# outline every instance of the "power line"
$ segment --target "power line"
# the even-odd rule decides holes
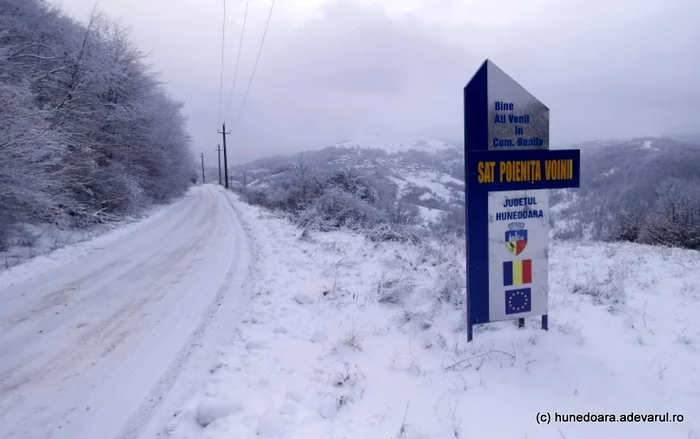
[[[243,25],[242,27],[236,63],[234,73],[233,81],[228,100],[228,104],[224,118],[225,120],[229,114],[236,82],[239,65],[243,44],[245,30],[247,19],[248,8],[249,4],[249,0],[246,0],[246,5],[244,15]]]
[[[224,65],[225,55],[225,40],[226,18],[226,0],[223,0],[223,12],[222,33],[221,56],[220,82],[220,89],[219,98],[218,113],[217,120],[220,121],[222,108],[223,90]]]
[[[237,116],[234,122],[234,128],[236,127],[240,118],[246,103],[257,68],[258,64],[262,51],[265,39],[271,19],[272,14],[274,8],[275,0],[272,0],[272,2],[261,42],[254,66],[252,74],[245,93],[243,101]]]

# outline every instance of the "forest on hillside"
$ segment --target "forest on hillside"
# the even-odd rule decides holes
[[[556,235],[560,238],[587,238],[617,241],[625,241],[700,249],[700,142],[693,140],[674,140],[670,138],[647,138],[614,143],[590,148],[582,148],[581,163],[581,185],[580,189],[552,191],[550,202],[558,211],[555,222],[559,222]]]
[[[392,228],[391,234],[383,234],[392,239],[412,239],[426,229],[415,225],[426,222],[418,218],[417,208],[430,208],[439,212],[430,222],[432,232],[455,234],[462,237],[465,231],[464,204],[464,186],[456,183],[464,180],[464,161],[461,147],[434,151],[408,150],[389,154],[381,149],[328,147],[322,150],[265,158],[231,168],[229,174],[237,191],[247,181],[244,198],[251,203],[289,212],[304,227],[327,229],[342,227],[369,231],[372,237],[379,236],[372,231],[380,224],[383,229]],[[700,141],[665,138],[641,138],[629,140],[612,141],[592,147],[581,145],[581,188],[550,191],[551,221],[555,237],[561,239],[589,239],[611,241],[627,241],[648,244],[700,249]],[[453,190],[453,195],[436,200],[434,191],[427,186],[443,187],[445,194]],[[424,178],[412,183],[411,178],[422,174],[434,177],[431,185]],[[396,183],[402,176],[406,177],[400,189]],[[368,191],[377,195],[369,197],[360,194]],[[437,180],[438,175],[455,179]],[[365,189],[359,192],[355,188],[358,184]],[[354,185],[344,184],[350,178]],[[212,182],[217,178],[213,171]]]
[[[43,225],[72,229],[87,229],[94,225],[137,214],[153,204],[166,202],[184,193],[195,175],[196,169],[181,103],[168,96],[157,74],[147,65],[145,56],[129,40],[125,31],[96,12],[82,25],[42,0],[0,0],[0,157],[0,250],[17,244],[30,226]]]

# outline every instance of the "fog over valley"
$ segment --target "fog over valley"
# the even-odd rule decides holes
[[[435,2],[383,0],[292,0],[276,3],[248,101],[231,138],[233,164],[272,154],[314,149],[369,133],[387,136],[418,135],[460,142],[462,138],[462,89],[485,57],[499,65],[551,110],[551,144],[556,147],[591,140],[696,133],[700,91],[693,73],[699,67],[696,46],[700,33],[697,24],[700,6],[695,0],[622,0],[612,3],[599,0],[574,0],[565,2],[500,0],[491,2],[447,0]],[[183,101],[196,155],[203,152],[208,163],[214,163],[223,116],[218,112],[221,54],[221,2],[194,3],[159,0],[102,0],[98,8],[130,29],[130,35],[141,50],[150,54],[149,62],[162,72],[169,91]],[[246,2],[227,3],[223,114],[229,106],[227,125],[232,128],[253,70],[271,1],[250,1],[238,74],[230,106],[229,104]],[[69,13],[84,22],[94,3],[90,0],[55,0]]]

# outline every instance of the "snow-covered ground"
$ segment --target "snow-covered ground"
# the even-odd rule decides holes
[[[636,245],[552,242],[550,252],[550,331],[539,330],[539,319],[528,320],[524,330],[509,322],[477,327],[473,342],[467,344],[464,323],[464,255],[461,241],[414,247],[387,243],[376,244],[345,232],[304,234],[286,221],[260,209],[233,201],[258,253],[250,307],[233,342],[218,349],[218,361],[212,365],[207,384],[170,417],[170,421],[160,432],[163,437],[208,439],[270,437],[307,439],[358,438],[639,438],[700,438],[700,302],[700,255],[696,252]],[[624,422],[556,422],[554,414],[577,415],[664,414],[685,416],[681,423]],[[549,425],[536,422],[538,413],[552,416]]]
[[[550,249],[550,331],[539,330],[539,319],[528,320],[524,330],[509,322],[477,327],[473,342],[467,344],[464,323],[464,246],[462,242],[431,242],[417,246],[370,242],[350,232],[304,233],[280,217],[242,202],[215,186],[194,188],[186,198],[142,222],[0,273],[0,437],[5,438],[282,438],[314,439],[353,438],[461,439],[474,437],[505,438],[700,438],[700,271],[700,253],[628,244],[553,242]],[[557,422],[554,415],[664,414],[685,416],[681,423]],[[550,424],[537,424],[538,413],[552,416]]]
[[[450,190],[448,188],[438,181],[436,173],[420,173],[415,175],[404,175],[405,180],[419,187],[425,187],[429,189],[444,200],[449,201],[452,196]]]
[[[422,206],[417,206],[421,215],[423,219],[429,223],[438,221],[441,215],[444,211],[439,209],[429,208]]]
[[[398,196],[401,197],[406,193],[409,184],[428,189],[438,196],[442,201],[449,202],[455,197],[452,189],[444,184],[451,182],[456,182],[462,186],[465,184],[461,181],[441,172],[426,172],[401,170],[398,174],[403,178],[389,177],[392,181],[398,185]],[[430,195],[424,195],[419,199],[424,200],[428,198],[435,198]]]
[[[99,229],[85,232],[77,231],[70,232],[66,231],[62,232],[55,229],[46,229],[50,233],[54,233],[63,237],[62,244],[59,248],[53,248],[51,241],[43,239],[34,246],[29,248],[12,248],[0,256],[6,263],[0,267],[0,288],[34,277],[38,274],[72,262],[91,253],[97,248],[111,245],[142,228],[159,221],[163,215],[170,213],[169,209],[164,207],[154,209],[139,220],[131,219],[109,225],[110,229]],[[30,259],[32,263],[23,263]]]
[[[401,197],[405,192],[408,182],[405,180],[400,179],[392,176],[388,178],[398,186],[398,196]]]
[[[140,223],[147,221],[149,217],[155,217],[164,209],[157,205],[138,217],[126,218],[120,221],[111,222],[85,230],[65,229],[52,224],[34,225],[26,224],[22,226],[22,231],[10,240],[8,249],[0,252],[0,272],[35,258],[47,260],[46,255],[51,254],[50,260],[55,261],[67,257],[72,258],[77,256],[74,252],[79,252],[89,244],[77,245],[99,237],[109,232],[112,239],[130,231],[134,227],[140,227]]]
[[[248,278],[251,254],[241,226],[228,199],[218,187],[206,186],[192,189],[185,198],[142,221],[81,244],[63,249],[0,273],[0,438],[106,439],[148,437],[149,420],[160,424],[162,410],[181,404],[182,395],[191,394],[215,357],[215,347],[226,342],[237,326],[249,300],[244,282]]]
[[[644,140],[644,144],[638,149],[645,149],[649,150],[658,151],[659,149],[655,147],[652,147],[653,140]]]

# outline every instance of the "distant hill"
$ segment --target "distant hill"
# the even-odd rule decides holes
[[[231,171],[234,179],[242,183],[244,170],[246,174],[246,181],[252,188],[271,186],[286,173],[292,171],[302,164],[327,171],[351,169],[374,178],[379,185],[390,189],[398,200],[418,207],[426,224],[436,220],[440,213],[449,211],[453,206],[463,206],[464,188],[463,147],[447,142],[428,138],[410,137],[400,139],[386,138],[376,135],[366,135],[350,140],[346,140],[320,150],[305,151],[297,154],[264,158],[242,165],[233,167]]]
[[[620,212],[642,212],[651,207],[657,199],[659,183],[670,177],[685,178],[700,176],[700,141],[694,141],[666,138],[654,138],[647,137],[614,142],[590,142],[581,146],[581,188],[552,191],[550,199],[555,236],[599,239],[608,237],[615,227],[615,213]]]
[[[390,154],[405,152],[412,150],[433,153],[444,150],[453,148],[456,146],[449,142],[423,137],[413,137],[409,136],[401,138],[395,137],[388,137],[377,134],[366,134],[338,143],[331,146],[342,148],[379,149]]]
[[[653,137],[587,142],[572,147],[581,149],[582,170],[581,187],[577,189],[554,190],[550,192],[552,236],[562,238],[605,239],[611,237],[621,217],[630,218],[648,213],[656,201],[660,183],[668,177],[689,178],[700,175],[700,137],[686,136],[681,138]],[[266,158],[233,168],[232,174],[236,180],[243,182],[242,172],[246,172],[247,183],[252,187],[274,186],[274,181],[302,164],[322,170],[352,169],[365,175],[371,175],[378,186],[390,189],[397,201],[417,206],[425,225],[438,221],[442,214],[458,214],[464,203],[464,162],[463,147],[457,144],[428,138],[413,138],[395,139],[366,134],[356,139],[343,141],[321,150]],[[463,218],[456,217],[454,226],[459,227]]]

